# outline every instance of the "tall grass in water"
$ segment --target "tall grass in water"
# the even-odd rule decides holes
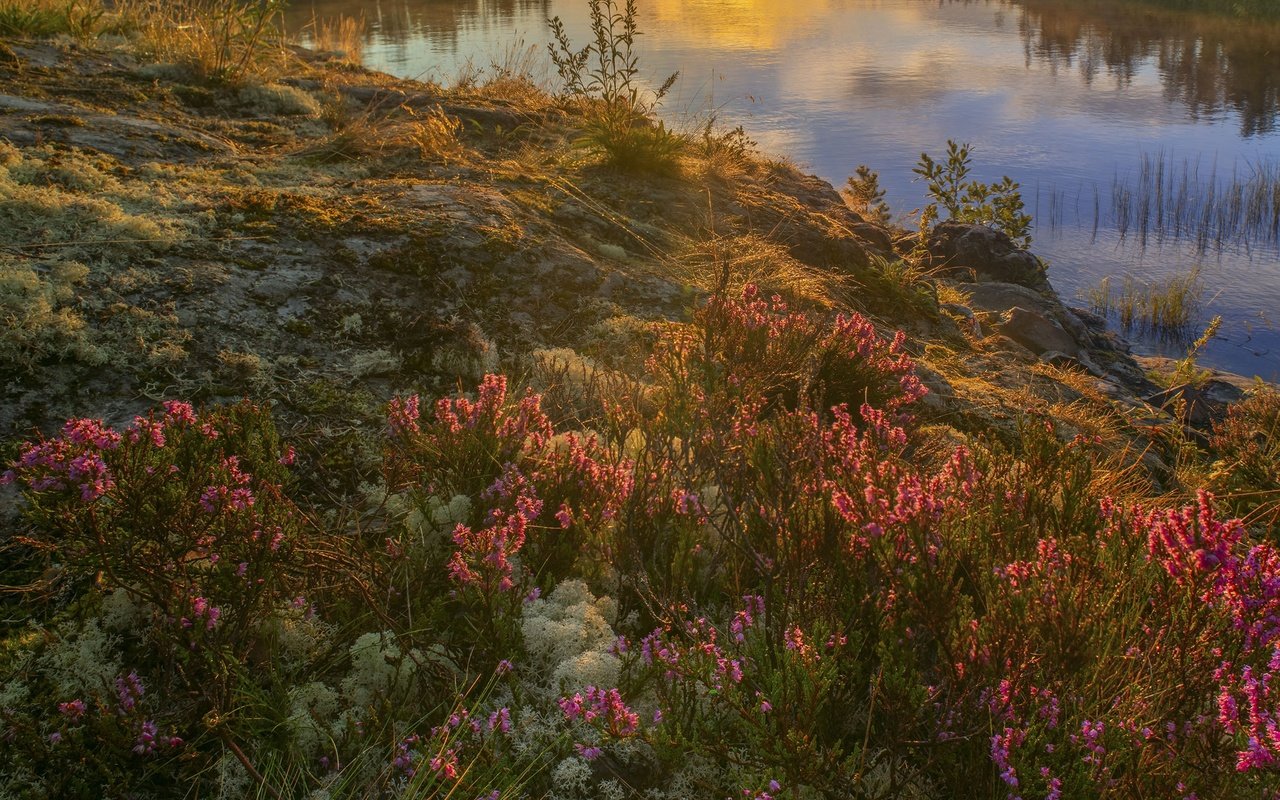
[[[306,27],[306,33],[311,47],[318,52],[339,53],[341,60],[355,64],[362,63],[363,42],[366,26],[364,15],[354,17],[343,15],[335,17],[318,17],[313,14],[312,20]]]
[[[1188,340],[1192,323],[1201,304],[1204,290],[1198,267],[1186,273],[1151,282],[1142,282],[1131,276],[1125,276],[1120,286],[1114,286],[1110,277],[1104,278],[1088,295],[1091,306],[1100,313],[1117,316],[1125,332],[1137,330],[1152,333],[1163,339],[1174,341]]]
[[[1280,162],[1260,162],[1243,170],[1234,166],[1229,175],[1219,176],[1216,162],[1203,171],[1199,161],[1184,160],[1179,163],[1160,154],[1153,156],[1143,154],[1136,177],[1115,178],[1112,189],[1112,202],[1115,226],[1122,238],[1135,237],[1143,247],[1168,241],[1192,241],[1201,252],[1234,247],[1248,251],[1267,246],[1280,252]]]

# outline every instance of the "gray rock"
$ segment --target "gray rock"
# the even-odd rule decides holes
[[[1041,354],[1040,358],[1042,362],[1056,366],[1084,370],[1096,377],[1100,378],[1106,373],[1083,352],[1074,355],[1054,350],[1050,350]]]
[[[994,313],[1004,312],[1015,307],[1035,311],[1063,328],[1075,341],[1078,347],[1088,347],[1094,343],[1095,338],[1086,325],[1070,310],[1061,303],[1051,289],[1040,291],[1015,284],[999,282],[959,284],[958,288],[972,295],[971,305],[976,309]]]
[[[1051,351],[1059,351],[1074,357],[1080,355],[1080,347],[1074,337],[1055,321],[1038,312],[1020,307],[1015,307],[1009,310],[1007,317],[999,326],[999,331],[1038,355]]]
[[[1204,429],[1225,417],[1231,403],[1237,402],[1245,396],[1240,387],[1227,380],[1211,379],[1199,387],[1189,383],[1180,385],[1155,393],[1147,398],[1151,404],[1171,413],[1181,412],[1180,418],[1185,424]]]
[[[1002,282],[957,284],[957,288],[971,296],[970,306],[977,310],[995,313],[1002,313],[1016,306],[1046,312],[1053,310],[1055,304],[1043,294],[1035,290],[1020,285]]]
[[[931,232],[927,246],[935,266],[950,274],[959,276],[972,275],[979,280],[1011,283],[1033,288],[1048,288],[1048,283],[1043,264],[1034,254],[1015,246],[1010,238],[1002,232],[980,225],[946,222],[940,224]]]
[[[939,306],[940,311],[948,313],[963,320],[964,327],[967,327],[971,335],[978,338],[982,337],[982,327],[972,309],[966,306],[954,303],[944,303]]]

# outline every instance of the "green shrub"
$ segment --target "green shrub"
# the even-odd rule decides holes
[[[885,190],[880,186],[878,174],[865,165],[859,165],[856,169],[855,175],[848,177],[846,186],[841,192],[852,209],[865,217],[868,221],[881,225],[887,225],[890,221],[890,208],[884,200]]]
[[[621,8],[615,0],[589,0],[590,22],[594,40],[580,49],[575,50],[558,16],[548,21],[555,41],[547,46],[567,97],[582,101],[595,101],[589,108],[588,122],[578,144],[604,156],[607,164],[623,170],[672,173],[678,170],[678,159],[687,144],[683,137],[668,130],[662,122],[653,120],[656,110],[678,77],[678,73],[671,74],[656,90],[645,89],[639,82],[638,57],[633,48],[638,35],[636,0],[627,0]]]
[[[1018,184],[1006,175],[1000,182],[991,184],[967,180],[970,170],[970,146],[949,140],[946,163],[937,162],[926,153],[922,153],[918,165],[912,171],[927,181],[929,195],[932,201],[921,213],[921,227],[923,232],[939,219],[940,211],[945,211],[948,219],[960,222],[987,225],[1001,230],[1022,247],[1028,247],[1031,241],[1030,230],[1032,219],[1025,211]]]

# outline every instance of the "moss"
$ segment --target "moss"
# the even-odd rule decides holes
[[[57,262],[29,266],[0,261],[0,366],[33,374],[41,364],[52,358],[70,358],[94,365],[105,362],[105,354],[90,341],[84,317],[70,305],[75,293],[75,286],[83,281],[88,274],[86,266],[75,262]]]
[[[291,116],[308,117],[318,117],[320,113],[320,104],[310,94],[294,87],[274,84],[252,84],[241,88],[238,95],[239,102],[245,110],[253,114],[265,117]]]

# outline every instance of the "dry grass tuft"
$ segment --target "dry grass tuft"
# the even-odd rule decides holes
[[[331,135],[298,151],[296,155],[326,163],[343,161],[364,162],[415,159],[423,161],[456,161],[466,155],[466,148],[461,139],[462,122],[436,105],[424,111],[404,106],[389,110],[368,108],[353,114],[346,99],[336,92],[322,106],[321,117],[334,129]]]
[[[782,245],[752,234],[742,235],[711,235],[707,238],[693,243],[671,259],[669,266],[676,279],[703,292],[723,291],[734,297],[748,284],[755,284],[765,295],[777,293],[792,300],[827,308],[842,305],[849,300],[854,286],[849,278],[811,267],[793,258]]]
[[[307,25],[305,30],[309,46],[315,51],[334,55],[341,61],[358,65],[362,63],[366,24],[364,16],[354,17],[343,14],[336,17],[316,17],[313,13],[312,21]]]

